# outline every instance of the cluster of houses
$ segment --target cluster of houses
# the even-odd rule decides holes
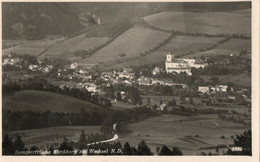
[[[172,86],[181,86],[183,88],[187,88],[187,85],[185,84],[178,83],[174,83],[170,80],[160,80],[155,78],[151,78],[142,76],[141,77],[137,79],[137,83],[140,85],[150,86],[153,85],[157,85]]]
[[[3,60],[3,64],[1,65],[12,65],[13,66],[20,62],[20,58],[16,58],[18,57],[14,58],[9,57],[7,58],[6,58]]]
[[[116,83],[124,83],[130,85],[134,83],[135,82],[134,78],[135,80],[135,74],[131,68],[124,68],[123,71],[119,72],[115,71],[111,72],[102,72],[101,75],[101,79],[106,80],[104,81],[109,81],[115,84]]]
[[[210,93],[223,92],[227,92],[228,90],[228,86],[226,85],[217,85],[215,86],[199,86],[198,88],[198,92],[203,93]],[[232,87],[230,87],[230,91],[233,91]]]
[[[51,72],[49,71],[53,69],[53,65],[46,65],[38,64],[40,65],[36,64],[32,64],[30,65],[29,65],[28,69],[35,72],[35,71],[39,71],[43,73],[46,73]]]
[[[174,54],[169,53],[168,55],[167,53],[165,64],[166,72],[169,73],[184,73],[184,72],[189,75],[192,75],[191,68],[203,68],[208,65],[208,64],[200,60],[191,59],[185,58],[176,58],[175,59]]]

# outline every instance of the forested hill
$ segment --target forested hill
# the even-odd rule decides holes
[[[3,28],[3,39],[38,39],[50,34],[60,34],[65,35],[73,33],[83,28],[79,20],[78,15],[72,12],[68,3],[18,3],[20,2],[14,3],[9,3],[5,2],[7,3],[2,3],[3,8],[2,12]]]
[[[93,17],[101,19],[101,26],[103,22],[109,26],[113,26],[123,19],[127,19],[130,21],[136,20],[136,18],[164,11],[181,10],[217,11],[231,11],[241,9],[246,9],[251,8],[251,2],[240,2],[232,3],[226,2],[210,3],[206,2],[200,3],[193,2],[189,3],[177,2],[179,3],[166,3],[159,2],[159,3],[143,2],[139,3],[119,2],[92,2],[84,3],[80,2],[76,3],[60,3],[26,2],[4,2],[2,5],[2,21],[3,39],[39,39],[49,35],[57,34],[64,35],[72,35],[78,32],[82,29],[88,28],[88,25],[97,25],[96,21]]]

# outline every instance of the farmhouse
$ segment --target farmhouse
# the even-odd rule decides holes
[[[204,93],[208,93],[210,91],[210,87],[206,86],[199,86],[198,88],[198,92]]]
[[[155,67],[152,71],[152,73],[153,75],[157,75],[161,73],[162,69],[158,67]]]
[[[34,71],[38,70],[39,66],[37,65],[29,65],[29,69],[33,71]]]
[[[98,92],[97,87],[94,83],[87,83],[89,82],[85,83],[85,88],[90,92]]]
[[[226,85],[216,85],[216,92],[227,92],[228,86]]]
[[[228,90],[228,86],[226,85],[217,85],[215,86],[199,86],[198,88],[198,92],[204,93],[208,93],[212,92],[210,93],[223,92],[227,92]],[[231,91],[234,89],[230,88]]]
[[[138,77],[138,81],[139,85],[151,85],[152,82],[150,78],[142,76],[139,78]]]
[[[8,59],[4,59],[3,64],[4,65],[8,65],[6,64],[13,65],[20,62],[20,59],[18,58],[6,58]]]
[[[77,62],[73,62],[70,66],[71,69],[75,69],[79,66]]]
[[[134,73],[125,72],[121,72],[120,74],[119,72],[119,78],[123,78],[132,79],[134,78]]]

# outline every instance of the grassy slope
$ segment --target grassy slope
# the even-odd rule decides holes
[[[29,148],[34,145],[38,147],[42,147],[40,146],[46,147],[47,144],[55,143],[58,142],[58,143],[63,141],[64,136],[65,136],[70,140],[68,141],[75,140],[79,140],[81,132],[81,130],[84,130],[85,134],[86,134],[90,135],[91,133],[96,134],[96,133],[100,133],[100,126],[60,126],[56,127],[52,127],[39,129],[34,129],[18,131],[12,131],[8,133],[14,138],[15,137],[15,133],[19,133],[21,136],[25,144],[25,147]]]
[[[181,11],[177,12],[163,12],[145,17],[144,16],[144,20],[150,24],[163,29],[170,30],[174,29],[176,31],[180,31],[192,33],[199,32],[199,33],[218,34],[220,33],[225,34],[231,34],[233,33],[245,35],[249,35],[251,32],[251,16],[247,14],[252,10],[248,10],[246,13],[242,12],[233,13],[231,12],[185,12]]]
[[[191,117],[186,116],[166,115],[160,116],[147,119],[134,123],[127,125],[128,133],[121,135],[119,140],[122,144],[127,141],[129,142],[131,146],[133,145],[137,146],[139,142],[143,139],[147,142],[151,149],[155,152],[157,146],[161,147],[164,144],[170,147],[174,146],[178,147],[187,155],[194,155],[199,154],[203,150],[196,150],[202,147],[206,147],[211,146],[217,144],[232,144],[234,140],[230,138],[231,135],[234,136],[241,133],[249,128],[247,126],[243,126],[235,123],[218,119],[217,115],[203,115]],[[199,135],[196,139],[204,142],[209,144],[205,144],[198,142],[189,142],[182,139],[188,135],[194,136]],[[227,138],[225,140],[219,137],[223,135]],[[182,123],[178,122],[182,119]],[[219,123],[218,127],[215,123]],[[146,137],[147,134],[150,137]],[[140,135],[138,138],[138,133]]]
[[[151,49],[156,46],[166,38],[169,36],[169,33],[166,33],[149,29],[145,28],[137,27],[133,27],[121,35],[108,45],[100,50],[92,56],[81,61],[82,62],[89,64],[97,64],[101,61],[105,63],[113,62],[113,64],[116,63],[112,61],[129,58],[136,57],[140,56],[140,53],[146,50],[147,50]],[[123,52],[127,55],[126,56],[122,58],[120,58],[119,54]]]
[[[219,75],[215,76],[216,78],[217,76],[220,80],[220,81],[225,83],[232,82],[237,85],[239,85],[247,87],[251,87],[251,76],[240,74],[242,75]],[[211,77],[214,77],[214,76],[201,76],[204,80],[205,82],[210,80]]]
[[[53,112],[79,112],[81,108],[85,109],[86,112],[95,112],[93,111],[99,112],[104,111],[106,110],[97,105],[81,100],[63,95],[53,93],[49,92],[36,91],[32,90],[25,90],[15,93],[14,95],[6,97],[7,96],[3,96],[3,109],[12,110],[18,111],[18,110],[22,111],[29,110],[40,112],[43,112],[49,110]]]
[[[52,40],[50,39],[45,40],[41,40],[27,41],[28,40],[20,41],[3,41],[8,43],[5,44],[16,44],[18,45],[7,49],[2,50],[2,54],[5,55],[7,55],[13,52],[21,54],[27,54],[37,56],[42,52],[48,47],[51,45],[56,44],[58,42],[63,40],[65,38],[59,38],[55,39]],[[16,43],[17,42],[19,43]],[[20,44],[22,45],[19,45]]]
[[[203,52],[200,52],[185,56],[186,57],[198,57],[202,55],[204,56],[208,56],[225,55],[230,55],[228,54],[239,52],[241,50],[242,50],[246,49],[249,55],[251,56],[251,40],[239,39],[231,39],[227,42],[222,44],[211,50]]]
[[[79,50],[87,50],[92,49],[105,43],[109,38],[88,38],[84,35],[86,34],[81,34],[81,35],[74,37],[57,44],[53,46],[49,49],[42,55],[41,54],[40,58],[48,57],[65,58],[63,57],[72,58],[78,59],[80,58],[75,58],[74,53],[75,52]]]
[[[123,63],[119,64],[115,64],[110,67],[121,67],[133,65],[141,65],[153,63],[156,63],[164,61],[166,57],[166,54],[170,51],[172,51],[177,55],[183,54],[192,51],[196,51],[200,49],[209,47],[215,44],[219,41],[223,39],[224,38],[208,38],[202,37],[184,36],[174,36],[170,41],[170,42],[165,45],[161,47],[157,50],[145,56],[139,57],[136,59],[129,60]]]

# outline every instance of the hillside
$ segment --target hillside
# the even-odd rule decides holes
[[[92,50],[97,47],[105,43],[110,39],[106,38],[88,38],[87,39],[86,34],[81,34],[81,35],[68,39],[59,43],[57,43],[51,47],[40,56],[39,58],[63,58],[65,57],[69,59],[81,59],[81,57],[77,55],[75,55],[76,52],[81,51],[87,51]]]
[[[97,105],[81,100],[63,95],[53,93],[49,92],[45,92],[32,90],[26,90],[18,92],[11,96],[3,96],[3,110],[8,110],[21,111],[30,110],[38,112],[43,112],[48,110],[54,112],[73,112],[78,113],[82,108],[87,112],[102,112],[106,111],[105,109]]]
[[[114,64],[114,61],[118,61],[123,60],[128,58],[139,57],[140,57],[142,52],[150,50],[159,45],[163,40],[168,38],[170,35],[169,33],[153,30],[136,26],[135,26],[130,29],[118,37],[112,42],[100,50],[98,51],[92,56],[88,58],[81,60],[80,59],[80,63],[93,64],[105,64],[110,63]],[[122,52],[124,55],[121,56]]]
[[[194,2],[190,3],[180,2],[175,3],[167,2],[152,3],[140,2],[136,3],[130,2],[112,2],[108,3],[104,2],[71,3],[57,2],[53,3],[45,2],[39,2],[35,3],[29,2],[3,2],[2,7],[3,39],[39,39],[51,34],[68,35],[74,34],[83,29],[88,31],[87,35],[91,37],[107,37],[112,36],[130,23],[135,22],[138,18],[165,11],[188,10],[196,11],[197,10],[213,12],[220,11],[228,11],[228,12],[241,9],[247,9],[251,7],[251,2],[242,2],[230,3],[226,2],[220,3],[198,3]],[[98,23],[98,18],[101,23]]]
[[[3,33],[3,39],[39,39],[43,38],[47,35],[55,34],[68,35],[77,32],[83,28],[83,26],[80,22],[77,14],[73,13],[70,8],[70,6],[66,3],[24,3],[4,2],[2,7]]]
[[[205,33],[213,35],[226,34],[224,35],[230,34],[234,34],[247,36],[251,37],[251,16],[247,14],[252,11],[250,9],[246,12],[239,13],[225,12],[190,12],[182,11],[166,12],[162,12],[148,16],[143,19],[148,23],[156,27],[166,30],[172,30],[179,31],[187,33]]]

